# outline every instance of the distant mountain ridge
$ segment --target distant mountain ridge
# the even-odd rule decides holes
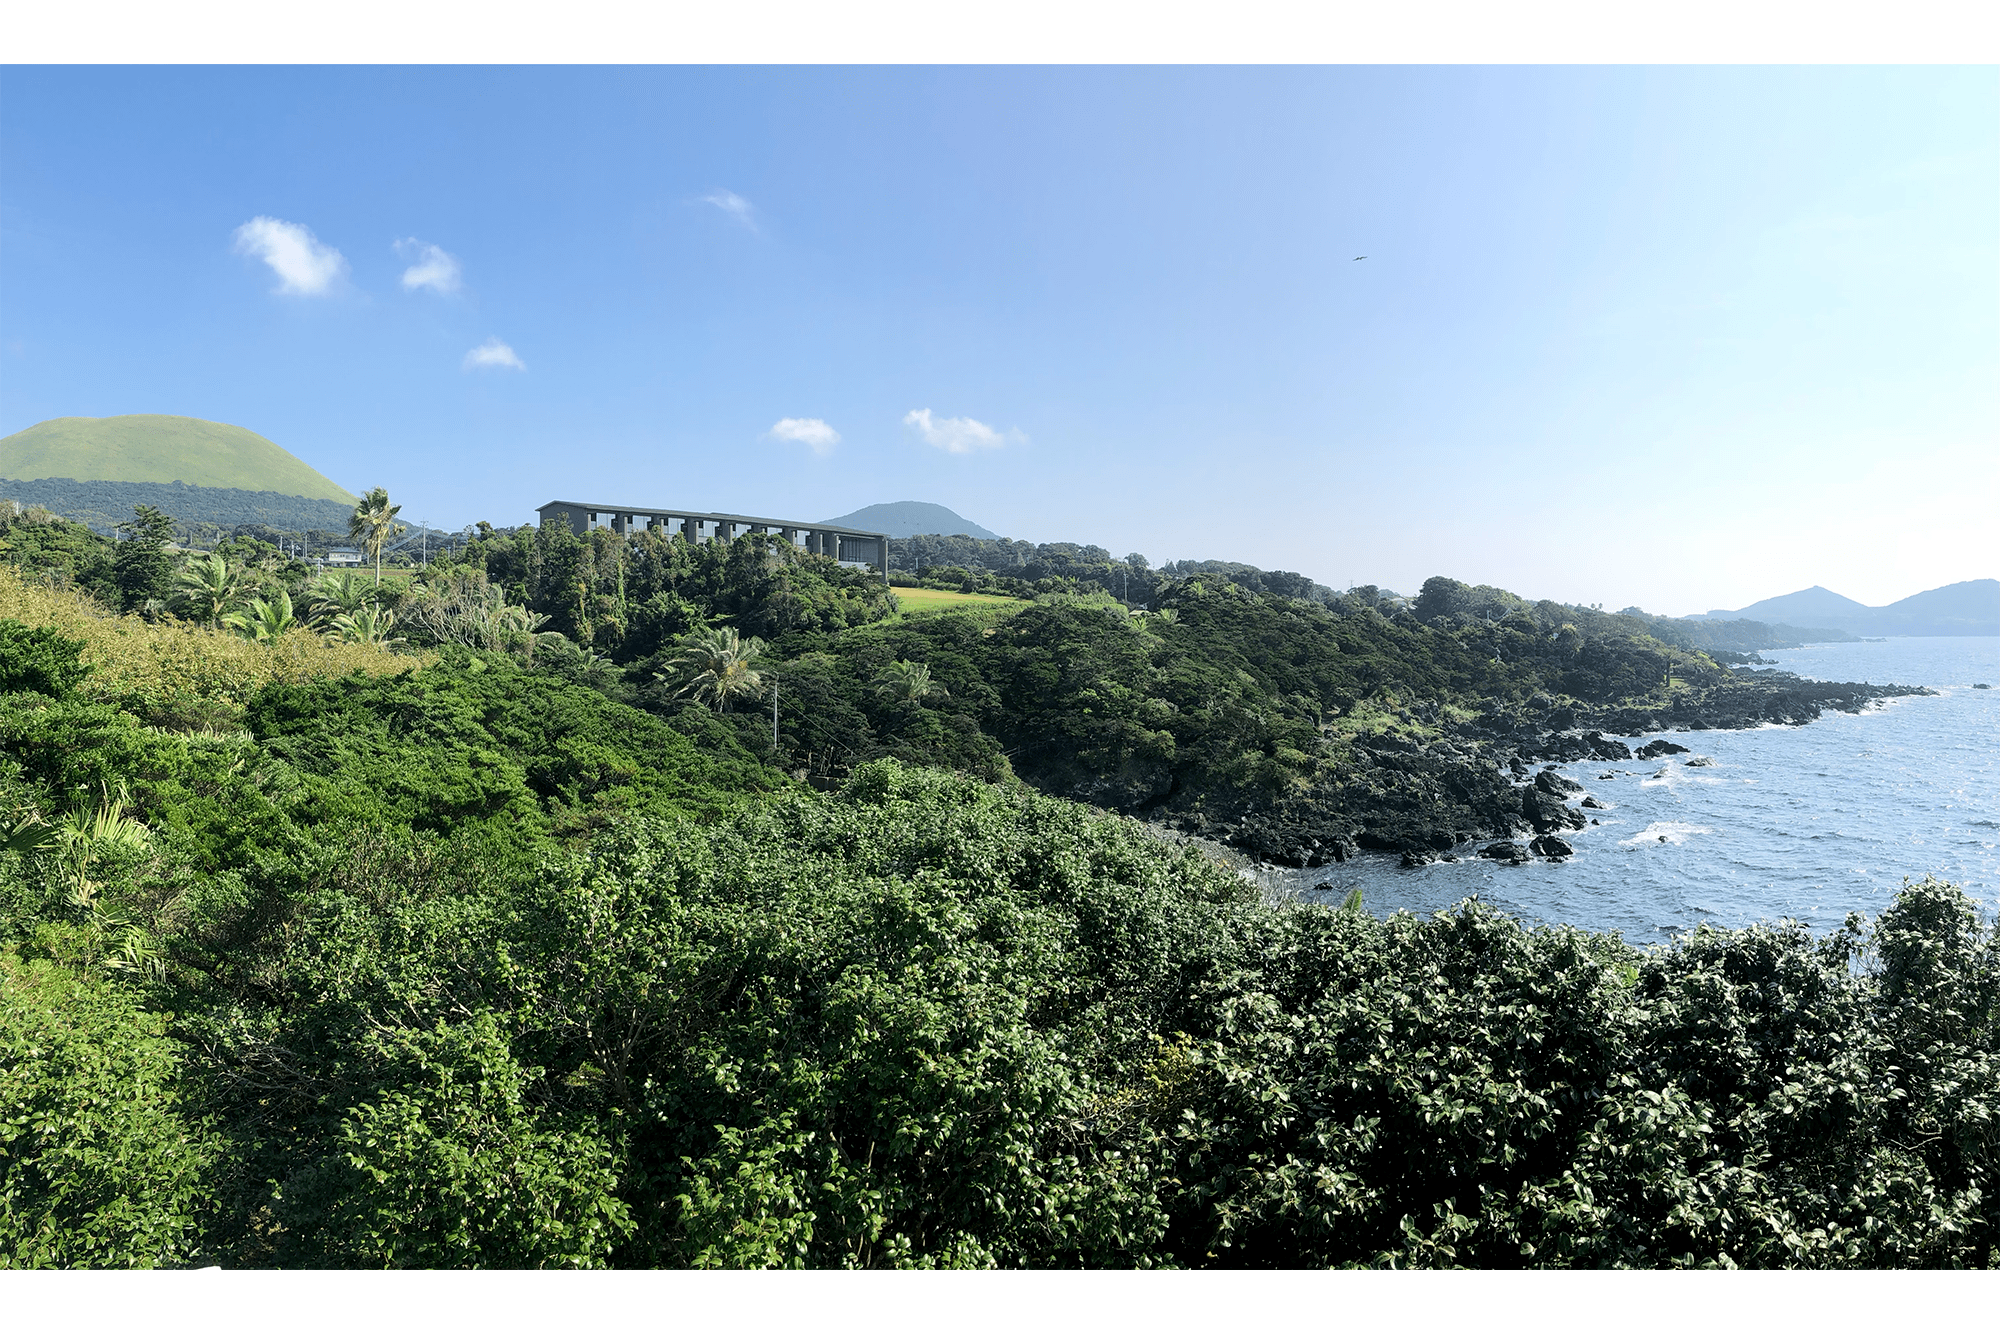
[[[999,535],[971,522],[942,505],[917,501],[900,501],[871,505],[843,516],[827,519],[822,522],[866,531],[883,533],[892,538],[904,539],[921,535],[966,536],[996,541]]]
[[[66,417],[42,422],[0,440],[0,478],[28,481],[67,479],[78,482],[140,483],[274,493],[353,507],[357,497],[275,443],[245,428],[196,418],[154,414],[137,414],[102,418]]]
[[[2000,580],[1990,578],[1965,581],[1922,592],[1882,607],[1870,607],[1819,586],[1764,600],[1734,611],[1715,610],[1689,619],[1742,619],[1830,627],[1858,634],[1924,636],[1963,635],[2000,635]]]
[[[1815,584],[1811,588],[1773,598],[1768,598],[1736,611],[1712,610],[1704,615],[1708,618],[1745,618],[1765,620],[1795,619],[1798,623],[1835,624],[1827,617],[1851,617],[1871,615],[1874,609]]]

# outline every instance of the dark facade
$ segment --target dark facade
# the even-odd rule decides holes
[[[690,542],[730,540],[742,532],[778,534],[794,545],[848,564],[874,568],[887,583],[888,539],[885,534],[859,531],[825,524],[741,515],[702,513],[678,509],[553,500],[537,509],[540,525],[567,522],[579,536],[599,527],[621,534],[649,529],[680,533]]]

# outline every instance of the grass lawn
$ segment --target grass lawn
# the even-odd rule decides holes
[[[898,588],[892,589],[903,612],[939,611],[998,608],[1019,609],[1032,604],[1015,598],[982,594],[972,594],[924,588]]]

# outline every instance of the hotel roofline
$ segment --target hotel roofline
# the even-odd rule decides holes
[[[879,532],[854,529],[834,524],[735,514],[694,511],[686,508],[555,500],[536,508],[540,523],[546,526],[559,515],[566,516],[572,529],[580,535],[598,527],[622,534],[653,528],[665,531],[677,525],[690,542],[732,539],[739,531],[774,532],[811,552],[831,557],[843,564],[875,568],[887,580],[889,535]],[[714,530],[704,537],[703,526]]]

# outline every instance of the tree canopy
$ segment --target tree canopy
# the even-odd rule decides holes
[[[1693,932],[1649,951],[1579,927],[1529,927],[1476,901],[1428,916],[1268,901],[1213,856],[1126,815],[1197,795],[1269,805],[1342,799],[1369,749],[1438,734],[1455,716],[1534,717],[1648,697],[1668,662],[1683,691],[1729,678],[1706,660],[1569,609],[1428,586],[1411,611],[1374,597],[1290,598],[1215,572],[1166,576],[1142,613],[1101,594],[1051,593],[996,609],[904,614],[869,577],[758,537],[707,547],[556,532],[477,538],[474,560],[361,591],[235,551],[243,609],[218,613],[206,554],[189,559],[187,614],[114,615],[82,589],[88,544],[25,534],[45,566],[0,570],[0,1264],[28,1267],[943,1267],[1991,1267],[2000,1256],[1991,1204],[2000,1122],[2000,936],[1960,888],[1914,881],[1880,917],[1817,936],[1798,922]],[[779,691],[780,736],[684,686],[754,672]],[[296,594],[315,622],[245,637],[211,622],[270,623]],[[1375,801],[1440,802],[1416,783]]]

